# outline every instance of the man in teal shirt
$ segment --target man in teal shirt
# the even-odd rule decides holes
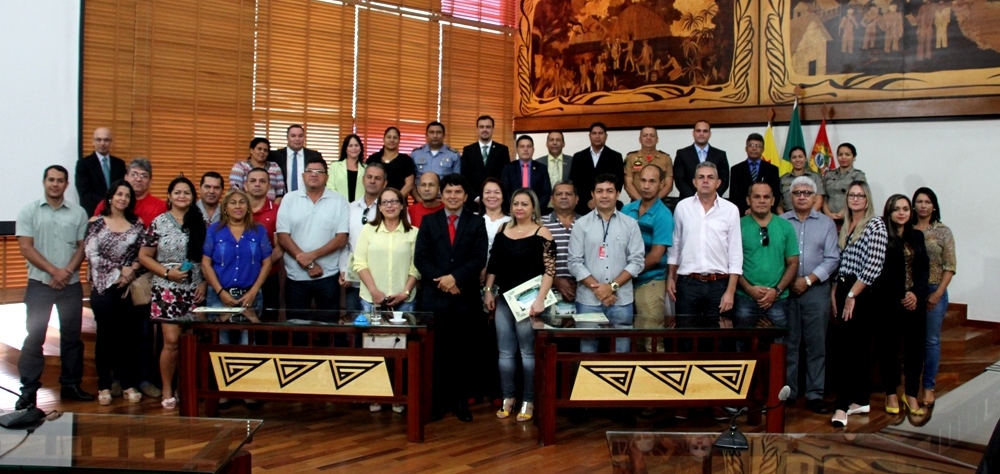
[[[638,221],[645,252],[644,269],[634,280],[635,287],[634,294],[635,312],[634,327],[638,329],[664,328],[665,324],[665,279],[667,267],[667,248],[673,243],[673,215],[659,198],[659,194],[665,183],[665,172],[655,164],[647,164],[640,171],[639,200],[634,201],[623,207],[622,212]],[[644,338],[639,341],[641,351],[651,352],[651,342],[649,338]],[[658,351],[664,351],[662,340],[658,345]]]
[[[35,406],[37,390],[42,386],[40,380],[45,363],[42,349],[53,304],[57,307],[60,323],[61,374],[59,380],[62,385],[61,398],[65,400],[92,401],[94,397],[80,388],[83,372],[83,344],[80,338],[82,319],[82,290],[78,271],[84,257],[83,244],[88,220],[85,211],[80,206],[63,200],[68,183],[68,172],[63,166],[53,165],[45,169],[43,176],[45,197],[30,203],[20,210],[16,223],[16,234],[20,251],[28,263],[28,282],[24,297],[27,315],[26,322],[27,333],[18,362],[22,392],[15,405],[17,410]]]
[[[758,182],[752,184],[748,193],[747,201],[751,212],[740,219],[744,260],[733,312],[733,327],[738,328],[753,328],[760,317],[766,317],[776,326],[786,327],[787,320],[789,288],[797,272],[799,250],[795,230],[789,222],[774,215],[771,211],[775,199],[772,188],[768,183]],[[744,341],[737,341],[737,351],[746,350]]]

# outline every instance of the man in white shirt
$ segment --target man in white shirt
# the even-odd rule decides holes
[[[360,280],[352,270],[354,249],[365,225],[373,221],[377,214],[377,200],[386,186],[384,165],[379,162],[373,162],[364,167],[363,183],[364,187],[364,195],[349,204],[349,228],[348,245],[345,251],[341,252],[340,263],[341,273],[338,281],[345,289],[345,310],[350,311],[362,311],[360,292]]]
[[[739,278],[742,273],[743,259],[741,236],[740,217],[736,206],[718,196],[717,190],[721,183],[715,163],[706,161],[696,165],[694,181],[696,194],[680,201],[675,210],[673,244],[668,250],[669,275],[667,281],[667,293],[676,303],[676,328],[719,328],[720,314],[731,311]]]
[[[349,229],[348,222],[349,212],[347,200],[341,195],[326,188],[327,177],[327,163],[321,159],[306,162],[303,174],[304,188],[286,194],[278,211],[276,229],[278,242],[285,251],[284,264],[287,275],[285,289],[286,304],[289,309],[302,310],[311,308],[314,299],[318,310],[339,310],[340,288],[338,284],[340,269],[340,254],[347,243]],[[320,313],[319,318],[333,318],[333,313]],[[295,314],[297,318],[309,317],[306,312]]]

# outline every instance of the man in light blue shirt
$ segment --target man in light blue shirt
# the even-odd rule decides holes
[[[442,123],[435,121],[428,124],[426,128],[426,135],[427,143],[413,150],[411,157],[414,162],[416,176],[421,176],[426,172],[435,172],[439,178],[454,173],[461,173],[460,154],[449,146],[444,144],[445,128]],[[420,199],[414,188],[413,194],[415,199]]]
[[[568,261],[569,270],[577,280],[576,308],[578,313],[604,313],[613,328],[631,328],[633,321],[633,288],[632,279],[638,276],[644,268],[644,246],[638,223],[632,218],[616,210],[616,205],[619,195],[617,179],[614,175],[606,173],[596,176],[592,197],[595,203],[595,209],[577,220],[570,237]],[[596,352],[598,343],[595,339],[582,339],[581,352]],[[630,343],[628,338],[617,338],[615,346],[616,352],[629,352]]]

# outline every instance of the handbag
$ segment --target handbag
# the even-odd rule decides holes
[[[151,304],[152,280],[152,273],[148,272],[138,277],[130,283],[126,291],[122,294],[122,298],[130,297],[134,306],[142,306]]]

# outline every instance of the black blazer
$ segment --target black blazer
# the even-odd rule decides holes
[[[79,159],[75,170],[75,184],[81,205],[89,216],[93,215],[97,206],[104,198],[108,190],[108,185],[105,181],[103,170],[96,152]],[[126,172],[126,166],[123,160],[110,155],[110,182],[120,179],[124,179]]]
[[[446,213],[443,209],[423,217],[417,236],[414,254],[414,263],[420,274],[423,282],[421,304],[422,310],[436,312],[482,311],[479,277],[481,271],[486,266],[488,243],[488,236],[483,218],[467,210],[463,210],[458,221],[454,246],[450,242]],[[455,278],[460,295],[453,295],[439,290],[433,279],[450,274]]]
[[[927,254],[924,237],[921,231],[913,229],[908,239],[901,239],[895,242],[890,239],[887,245],[885,259],[881,273],[873,285],[877,290],[877,296],[886,304],[885,308],[894,308],[899,306],[906,293],[905,282],[906,270],[903,246],[907,243],[913,249],[914,255],[912,272],[914,285],[911,290],[918,299],[917,310],[926,310],[926,301],[929,291],[929,258]],[[894,225],[888,222],[887,226]]]
[[[594,181],[597,175],[605,173],[616,175],[616,189],[621,192],[624,182],[624,159],[620,153],[605,146],[595,168],[589,147],[573,155],[572,164],[570,171],[570,178],[573,182],[579,199],[576,209],[577,214],[584,215],[592,211],[588,206],[588,201],[592,199],[592,192],[595,186]]]
[[[490,177],[500,180],[505,166],[510,163],[511,155],[508,147],[495,141],[491,146],[485,166],[482,159],[482,150],[478,141],[464,147],[460,159],[461,174],[466,177],[470,184],[469,197],[466,203],[466,208],[478,212],[478,206],[474,200],[479,196],[482,185],[486,178]]]
[[[530,178],[531,188],[535,193],[539,200],[540,211],[544,214],[548,207],[552,192],[552,188],[549,177],[547,168],[533,159],[530,165]],[[504,201],[509,206],[510,198],[514,191],[522,187],[522,167],[519,159],[509,163],[504,167],[501,181],[504,194]]]
[[[292,191],[291,181],[294,177],[290,177],[287,168],[287,147],[283,147],[276,150],[271,150],[267,159],[268,161],[272,161],[277,163],[285,179],[286,188],[286,193]],[[320,152],[303,147],[304,163],[308,163],[312,159],[322,159],[322,155]],[[300,173],[304,171],[299,169]]]
[[[692,144],[688,147],[677,150],[673,163],[674,183],[679,193],[679,199],[687,198],[696,194],[696,189],[693,183],[696,168],[699,163],[696,147]],[[716,165],[721,183],[717,191],[718,196],[724,195],[730,184],[730,170],[726,152],[713,146],[709,145],[706,161],[711,162]]]
[[[747,202],[748,190],[752,183],[749,165],[746,161],[734,165],[731,169],[731,181],[732,185],[729,195],[729,200],[738,207],[740,216],[744,215],[746,211],[750,207]],[[775,213],[777,206],[781,201],[779,170],[776,166],[767,162],[762,159],[759,166],[757,182],[764,182],[769,184],[772,189],[773,196],[775,197],[775,203],[771,210]]]

